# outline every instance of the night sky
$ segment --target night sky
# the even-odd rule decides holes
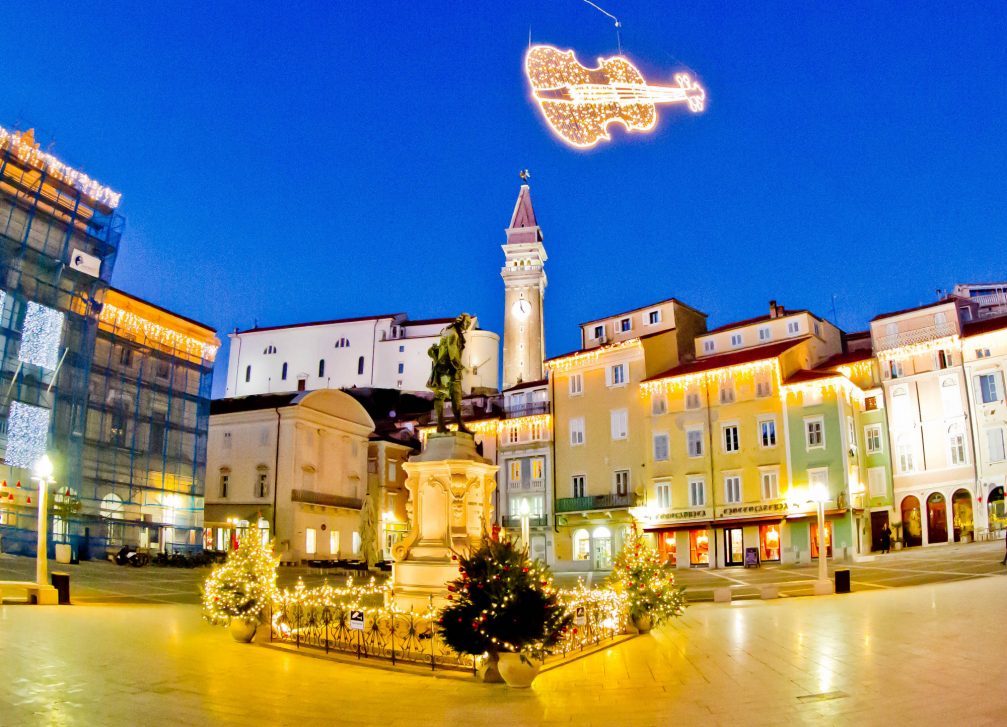
[[[1007,150],[1004,121],[1007,110],[1007,4],[927,2],[760,3],[599,1],[623,21],[622,47],[652,83],[670,82],[674,71],[690,70],[708,90],[708,110],[700,115],[662,106],[654,134],[625,135],[586,153],[556,142],[530,101],[521,61],[529,39],[574,49],[584,63],[617,50],[613,23],[580,0],[508,2],[12,3],[2,11],[0,126],[35,129],[42,146],[122,193],[126,227],[113,284],[217,328],[223,334],[234,328],[403,311],[415,318],[475,313],[487,329],[502,331],[501,245],[525,166],[548,253],[547,348],[551,356],[579,346],[577,323],[674,296],[709,313],[711,326],[763,313],[770,298],[832,318],[833,299],[840,327],[855,331],[876,313],[926,302],[956,282],[1007,278]],[[221,355],[214,389],[222,393],[226,373]]]

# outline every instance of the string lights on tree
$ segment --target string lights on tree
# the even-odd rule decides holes
[[[4,462],[9,465],[30,469],[46,454],[51,410],[14,401],[11,405],[8,420],[7,443]]]
[[[264,543],[256,530],[250,530],[240,541],[238,547],[230,552],[225,563],[215,567],[203,584],[202,593],[203,614],[205,619],[214,625],[228,625],[232,619],[238,619],[246,623],[257,623],[277,597],[277,569],[280,561],[273,553],[270,545]]]
[[[662,560],[658,552],[637,529],[634,523],[630,534],[614,561],[611,579],[620,585],[627,598],[630,615],[641,631],[647,630],[683,613],[686,605],[683,588],[676,586],[674,575],[670,566]]]

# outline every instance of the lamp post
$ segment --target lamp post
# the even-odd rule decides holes
[[[47,484],[52,481],[53,465],[48,455],[44,455],[35,463],[33,473],[35,478],[39,481],[37,498],[38,503],[37,551],[36,562],[36,582],[39,587],[48,586],[47,563]]]
[[[819,482],[809,488],[810,502],[814,502],[817,507],[817,519],[819,568],[818,579],[815,588],[815,594],[830,593],[832,589],[828,580],[827,569],[827,550],[825,540],[825,525],[824,506],[828,496],[828,489]]]
[[[530,549],[530,536],[529,532],[530,528],[530,507],[527,499],[521,499],[520,512],[521,535],[522,543],[526,549]]]

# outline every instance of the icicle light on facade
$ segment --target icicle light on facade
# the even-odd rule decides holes
[[[4,462],[9,465],[30,469],[46,453],[50,418],[50,410],[15,401],[11,403],[8,421],[7,444]]]
[[[638,337],[624,341],[618,342],[593,349],[546,361],[545,366],[552,372],[564,372],[577,367],[597,361],[602,355],[624,349],[639,347],[641,345]]]
[[[193,356],[210,361],[214,360],[217,349],[216,344],[207,343],[144,318],[107,302],[100,312],[100,321],[116,330],[126,331],[142,342],[144,338],[154,341],[170,349],[182,351]]]
[[[780,386],[780,374],[777,360],[773,359],[733,365],[696,373],[679,375],[645,382],[641,384],[641,389],[644,395],[649,396],[658,393],[673,393],[689,389],[699,384],[749,381],[760,375],[770,374],[775,379],[776,385]]]
[[[36,365],[51,371],[56,369],[59,358],[59,348],[62,338],[64,314],[60,311],[29,301],[22,331],[22,339],[18,355],[19,360],[24,363]]]
[[[913,344],[909,344],[877,352],[878,359],[883,362],[894,360],[901,360],[942,350],[960,350],[961,341],[958,334]]]

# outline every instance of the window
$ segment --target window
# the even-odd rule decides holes
[[[864,404],[865,411],[872,411],[878,409],[877,396],[868,396],[870,397],[865,397]]]
[[[613,440],[619,440],[626,439],[628,435],[628,413],[627,409],[618,409],[610,411],[611,429],[611,436]]]
[[[981,401],[985,404],[997,402],[1002,398],[1002,386],[1000,386],[999,375],[996,373],[989,373],[978,376],[978,388],[980,392]]]
[[[329,536],[329,553],[332,555],[338,555],[340,551],[340,542],[339,531],[335,530],[331,530]]]
[[[509,473],[508,480],[512,483],[520,482],[521,476],[521,464],[520,460],[510,460],[508,469]]]
[[[741,480],[740,476],[735,475],[725,476],[724,482],[725,484],[725,502],[733,504],[741,502]]]
[[[805,419],[806,449],[819,448],[825,447],[824,434],[824,422],[822,417]]]
[[[760,445],[764,448],[770,448],[775,447],[777,443],[776,426],[775,418],[759,421],[759,429]]]
[[[847,419],[847,439],[848,447],[855,452],[857,448],[857,432],[853,418],[848,416]]]
[[[961,425],[955,424],[950,427],[948,431],[949,462],[951,466],[961,465],[966,463],[966,454],[964,433]]]
[[[775,500],[779,498],[779,478],[778,471],[774,470],[770,471],[763,471],[761,474],[761,480],[762,498],[765,500]]]
[[[626,381],[626,364],[617,364],[609,367],[609,385],[612,386],[625,385]]]
[[[223,432],[223,449],[230,449],[232,444],[232,432]]]
[[[790,321],[787,325],[787,331],[789,335],[793,335],[799,333],[800,329],[800,325],[799,321]]]
[[[632,327],[631,320],[630,318],[624,318],[620,320],[620,332],[626,332],[631,331]]]
[[[984,349],[976,349],[975,353],[977,358],[986,358],[990,357],[991,353],[990,354],[990,349],[986,348]]]
[[[732,347],[740,347],[742,344],[742,335],[739,333],[735,334],[732,334],[730,339]]]
[[[890,359],[888,372],[891,379],[899,378],[904,376],[904,368],[901,361],[891,360]]]
[[[170,369],[170,365],[168,361],[158,360],[156,363],[156,376],[161,379],[165,379],[169,378]]]
[[[738,452],[740,448],[739,437],[739,429],[738,425],[727,425],[722,428],[724,445],[724,452],[729,453]]]
[[[687,430],[687,453],[689,457],[701,457],[703,454],[703,434],[702,430],[696,429]]]
[[[570,396],[581,395],[583,388],[583,381],[582,374],[578,373],[570,374],[568,390]]]
[[[903,474],[907,473],[911,473],[915,471],[914,448],[913,443],[909,435],[903,434],[898,437],[896,444],[896,451],[898,471]]]
[[[614,483],[616,495],[623,496],[628,496],[630,479],[630,470],[618,470],[614,472]]]
[[[316,532],[314,528],[306,528],[305,533],[305,552],[310,555],[316,554]]]
[[[722,381],[719,388],[719,399],[721,404],[729,404],[735,402],[735,393],[732,381]]]
[[[688,482],[689,492],[689,507],[705,507],[705,481],[701,478],[690,478]]]
[[[583,498],[585,495],[585,475],[574,475],[572,478],[572,482],[573,498]]]
[[[120,364],[125,367],[131,366],[133,357],[133,353],[132,349],[125,347],[120,350]]]
[[[166,417],[164,413],[160,412],[152,412],[149,428],[148,451],[153,454],[159,455],[163,452],[165,437],[165,423]]]
[[[827,493],[829,484],[828,471],[828,467],[807,469],[808,481],[813,491],[819,488],[823,488]]]
[[[246,368],[245,377],[245,381],[246,383],[250,382],[251,372],[251,367],[249,364]]]
[[[531,441],[538,441],[543,439],[543,424],[539,421],[532,421],[529,426],[530,438]]]
[[[815,337],[816,336],[821,337],[821,331],[819,322],[815,321],[813,324],[813,329]]]
[[[343,337],[337,340],[334,347],[337,348],[342,348],[349,347],[350,343],[347,338]]]
[[[667,398],[665,394],[661,393],[653,394],[651,405],[652,415],[657,416],[665,414],[667,411]]]
[[[660,482],[655,485],[656,504],[659,509],[664,510],[671,509],[671,484],[668,482]]]
[[[604,325],[594,326],[594,339],[602,339],[604,336]]]
[[[397,373],[399,374],[403,374],[404,372],[404,362],[399,362],[397,366]]]
[[[968,307],[961,307],[960,309],[962,317],[962,320],[967,322],[972,320],[972,310]]]
[[[962,402],[958,380],[952,377],[948,377],[941,381],[941,396],[943,411],[945,417],[955,417],[960,416],[963,412]]]
[[[260,498],[267,497],[269,493],[268,480],[268,471],[261,468],[257,470],[256,492],[256,496]]]
[[[360,552],[362,541],[359,531],[353,531],[351,537],[352,549],[352,553],[356,554]]]
[[[519,443],[520,439],[520,429],[519,425],[515,423],[511,423],[507,428],[508,432],[508,444],[515,444]]]
[[[669,435],[666,433],[655,433],[653,436],[653,456],[655,461],[667,461],[670,455],[669,450],[670,445],[669,440]]]
[[[891,391],[891,419],[893,423],[904,426],[910,423],[913,417],[911,412],[908,391],[905,387],[893,387]]]
[[[318,366],[318,377],[324,377],[325,373],[325,359],[320,359]]]
[[[771,330],[769,326],[763,326],[758,329],[758,337],[760,341],[767,341],[771,339]]]
[[[939,369],[946,369],[953,366],[950,351],[942,349],[937,351],[935,355],[936,361],[936,367]]]
[[[881,436],[882,428],[880,424],[865,426],[865,443],[867,454],[873,454],[880,453],[883,449]]]
[[[225,472],[221,472],[219,482],[219,490],[221,498],[228,498],[229,477],[229,473]]]
[[[393,483],[397,481],[397,463],[393,461],[387,463],[387,480]]]
[[[756,398],[765,398],[772,395],[772,385],[768,376],[762,375],[756,379]]]
[[[704,340],[703,345],[703,349],[704,353],[712,353],[715,349],[715,341],[711,339],[707,339],[709,340]]]
[[[399,345],[398,350],[399,353],[404,353],[405,349],[404,345]]]
[[[271,355],[277,353],[277,348],[273,345],[268,345],[264,350],[264,355]]]
[[[648,313],[648,323],[651,325],[655,325],[661,322],[661,310],[653,310]]]
[[[692,410],[699,409],[701,405],[700,393],[696,389],[691,389],[686,392],[685,405],[685,409]]]
[[[281,369],[281,380],[286,380],[288,372],[288,366],[287,362],[283,362]]]
[[[989,451],[989,460],[993,462],[1005,461],[1005,448],[1003,428],[987,429],[987,439]]]
[[[884,466],[880,467],[874,467],[868,468],[868,490],[871,497],[884,497],[887,493],[886,472]]]
[[[357,364],[357,375],[363,375],[364,371],[365,360],[363,356],[359,356]]]
[[[570,441],[571,445],[579,445],[583,444],[585,440],[584,421],[584,417],[579,417],[570,420]]]
[[[531,458],[531,478],[533,482],[540,482],[544,480],[544,458],[541,457]]]

